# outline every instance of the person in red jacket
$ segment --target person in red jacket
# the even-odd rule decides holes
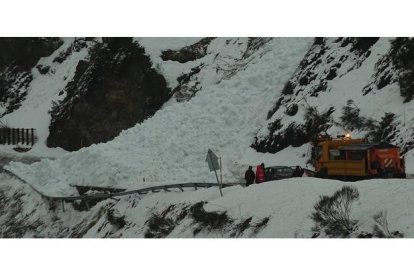
[[[256,183],[261,183],[265,181],[265,167],[263,162],[262,164],[257,166],[256,171]]]

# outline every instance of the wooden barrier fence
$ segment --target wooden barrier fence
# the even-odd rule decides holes
[[[35,133],[35,129],[31,128],[30,129],[20,128],[6,128],[2,127],[4,128],[0,128],[0,144],[15,145],[28,145],[32,146],[36,143],[37,137]]]

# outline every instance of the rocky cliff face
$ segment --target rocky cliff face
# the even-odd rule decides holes
[[[6,67],[17,67],[21,70],[29,70],[34,67],[40,58],[48,56],[60,46],[63,42],[58,38],[0,38],[0,69],[4,69]]]
[[[94,143],[105,142],[114,138],[123,130],[131,127],[155,113],[170,96],[170,92],[163,77],[151,68],[152,64],[145,54],[144,49],[133,43],[131,38],[108,38],[91,49],[89,60],[80,62],[77,67],[75,77],[61,93],[66,93],[66,97],[60,102],[55,104],[51,112],[52,120],[49,128],[50,132],[47,142],[48,147],[61,147],[69,151],[77,150],[83,146],[88,146]]]
[[[61,147],[67,150],[72,151],[96,143],[105,142],[114,138],[123,130],[131,127],[152,115],[170,98],[170,91],[167,87],[164,77],[151,68],[152,64],[142,48],[130,38],[78,38],[65,42],[57,38],[2,38],[0,42],[0,117],[17,110],[30,92],[30,87],[34,82],[33,72],[43,77],[44,89],[48,89],[47,93],[54,96],[56,101],[49,112],[51,116],[47,141],[48,147]],[[80,51],[88,53],[85,58],[78,58]],[[39,62],[41,57],[48,57],[46,64]],[[49,79],[54,79],[54,87],[47,85]],[[75,75],[64,72],[73,71],[75,65],[76,69]],[[56,85],[60,77],[62,85]],[[65,88],[54,91],[53,90],[60,86]],[[59,71],[60,76],[54,73]],[[37,96],[33,93],[32,98]]]
[[[0,118],[4,115],[13,111],[20,107],[21,103],[25,98],[27,94],[27,88],[32,80],[31,69],[36,65],[40,58],[48,56],[54,52],[63,42],[58,38],[0,38],[0,103],[3,108],[0,108]]]

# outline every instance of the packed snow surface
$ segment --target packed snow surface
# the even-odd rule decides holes
[[[268,99],[274,99],[282,89],[285,83],[297,67],[312,42],[311,38],[275,38],[259,50],[263,53],[245,68],[230,79],[225,79],[203,88],[190,101],[166,105],[152,117],[140,124],[123,132],[111,142],[92,146],[73,153],[69,153],[55,160],[44,160],[29,166],[19,163],[11,163],[8,168],[49,195],[66,195],[76,193],[71,185],[75,184],[100,186],[141,187],[165,183],[179,183],[195,181],[211,182],[216,180],[214,174],[209,172],[205,159],[206,153],[209,148],[222,157],[224,182],[242,181],[245,168],[251,163],[242,160],[257,131],[265,121],[266,114],[274,103]],[[217,43],[210,45],[209,52],[213,51],[212,47],[236,47],[225,43]],[[211,75],[215,73],[215,68],[211,67]]]

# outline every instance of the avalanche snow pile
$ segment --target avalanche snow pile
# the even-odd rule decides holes
[[[197,91],[189,100],[180,102],[173,98],[151,117],[140,124],[123,132],[111,142],[91,146],[72,153],[68,153],[55,160],[46,160],[30,165],[11,163],[8,168],[46,193],[52,195],[68,195],[76,193],[71,185],[75,184],[100,186],[141,187],[164,183],[178,183],[196,181],[215,181],[214,175],[209,172],[205,162],[205,156],[209,147],[222,158],[224,182],[241,181],[246,164],[241,161],[258,130],[266,118],[266,111],[272,107],[271,99],[277,97],[285,84],[309,48],[312,41],[308,38],[276,38],[260,43],[258,47],[253,47],[248,38],[238,39],[217,38],[209,43],[205,55],[198,60],[181,63],[176,61],[157,59],[154,66],[164,73],[168,82],[174,87],[173,81],[180,75],[191,72],[192,68],[199,67],[196,79],[199,84]],[[148,50],[151,56],[161,56],[164,49]],[[157,44],[152,41],[141,39],[146,51],[150,45]]]

